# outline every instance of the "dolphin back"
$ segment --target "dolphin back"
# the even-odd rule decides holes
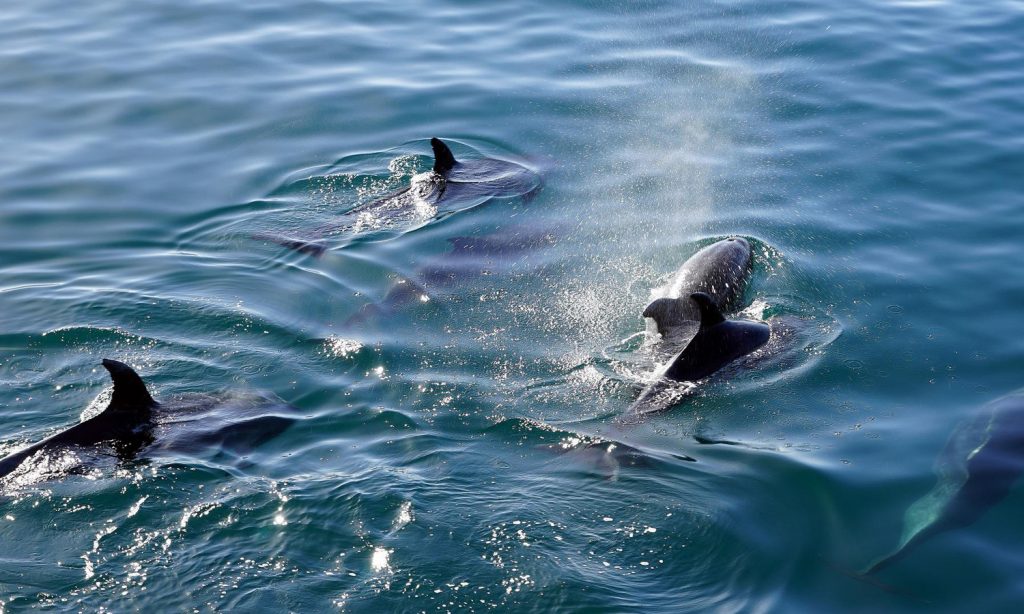
[[[37,452],[44,447],[45,441],[25,448],[7,456],[0,461],[0,478],[1,478],[15,471],[21,464],[25,460]]]
[[[666,296],[657,299],[648,305],[643,314],[655,321],[660,334],[666,336],[671,329],[699,319],[700,315],[688,297],[696,292],[706,293],[721,311],[728,312],[740,305],[752,267],[752,252],[749,242],[741,237],[732,237],[706,246],[688,259],[675,275],[669,286]]]

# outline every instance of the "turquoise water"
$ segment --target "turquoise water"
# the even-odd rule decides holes
[[[949,436],[976,408],[1024,385],[1023,284],[1024,8],[1015,2],[671,3],[477,3],[39,2],[0,8],[0,314],[0,452],[10,452],[73,423],[108,384],[99,362],[106,356],[135,365],[159,397],[194,392],[274,393],[299,410],[295,426],[246,453],[216,448],[157,454],[7,485],[0,506],[0,610],[449,611],[1011,611],[1024,601],[1020,488],[969,528],[939,536],[870,584],[848,575],[896,546],[905,509],[934,485],[934,467]],[[773,359],[706,385],[676,409],[627,428],[616,422],[656,369],[639,314],[653,292],[696,249],[733,233],[753,240],[756,265],[747,296],[758,316],[787,316],[803,324]],[[511,161],[535,172],[540,190],[530,197],[479,199],[448,211],[395,212],[353,228],[343,212],[395,190],[429,167],[431,136],[448,139],[460,157]],[[252,238],[265,232],[322,239],[331,249],[319,259]],[[628,458],[585,445],[603,435],[641,451]],[[411,301],[386,298],[401,279],[416,285]],[[699,445],[693,435],[745,442],[748,446]],[[476,237],[481,249],[459,251],[455,237]]]

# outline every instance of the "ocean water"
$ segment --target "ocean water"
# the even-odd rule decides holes
[[[73,424],[110,387],[99,360],[112,357],[135,366],[159,399],[192,392],[278,397],[296,409],[292,427],[244,450],[210,443],[118,462],[98,453],[6,481],[0,501],[0,611],[721,611],[725,612],[1012,611],[1024,605],[1024,536],[1019,529],[1020,487],[971,526],[939,536],[869,582],[854,573],[898,544],[905,510],[932,487],[947,439],[978,407],[1024,386],[1024,157],[1024,4],[1009,1],[673,2],[127,2],[62,3],[40,0],[0,8],[0,454]],[[789,318],[799,324],[773,358],[704,384],[675,409],[627,426],[616,421],[657,369],[640,313],[656,289],[698,248],[733,234],[749,238],[756,250],[746,316]],[[525,168],[533,191],[458,198],[451,207],[373,208],[364,217],[345,213],[402,187],[431,166],[429,138],[447,139],[461,160],[497,159]],[[318,258],[259,238],[269,234],[319,242],[328,249]],[[699,444],[694,436],[742,442],[740,446]]]

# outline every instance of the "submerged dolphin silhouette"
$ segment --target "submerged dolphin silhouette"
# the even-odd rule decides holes
[[[989,509],[1005,498],[1024,470],[1024,389],[994,401],[953,435],[942,457],[937,483],[930,492],[907,509],[903,535],[897,548],[889,554],[874,562],[864,571],[865,575],[877,573],[902,559],[924,542],[937,534],[971,525]]]
[[[377,221],[415,210],[421,216],[432,216],[440,212],[469,208],[493,198],[529,197],[540,188],[540,179],[534,171],[518,163],[494,158],[476,158],[457,160],[448,145],[435,136],[430,142],[434,158],[432,170],[414,175],[408,186],[348,210],[343,215],[355,222],[340,225],[332,224],[319,229],[318,237],[307,239],[287,237],[270,233],[257,233],[252,238],[270,241],[299,252],[319,257],[329,249],[321,237],[328,232],[360,227],[362,217]],[[370,222],[369,227],[374,228],[378,226]]]
[[[696,292],[706,293],[721,311],[728,312],[739,305],[752,268],[752,254],[749,242],[741,237],[731,237],[705,247],[689,258],[675,274],[668,290],[668,296],[654,300],[643,310],[643,316],[655,320],[658,332],[665,338],[680,336],[680,328],[695,328],[700,319],[700,312],[690,295]]]
[[[439,256],[426,259],[424,265],[418,268],[413,278],[401,277],[396,280],[381,301],[367,304],[345,322],[346,326],[366,323],[374,319],[392,316],[400,309],[413,304],[426,302],[449,293],[471,279],[510,271],[521,266],[531,253],[550,247],[558,241],[549,230],[536,230],[522,226],[515,226],[495,233],[477,236],[459,236],[446,239],[453,248]]]
[[[120,458],[131,458],[143,448],[189,454],[201,449],[215,454],[224,451],[245,451],[276,436],[296,421],[288,406],[275,397],[259,396],[192,394],[180,395],[158,403],[153,399],[140,376],[126,364],[105,358],[102,363],[109,373],[113,382],[113,392],[107,407],[100,413],[59,433],[0,459],[0,478],[17,470],[23,462],[37,454],[75,446],[91,446],[109,441]],[[283,416],[273,408],[287,407]]]
[[[7,456],[0,461],[0,477],[5,476],[18,468],[23,461],[41,451],[63,446],[89,446],[105,441],[115,441],[119,450],[136,450],[149,441],[153,422],[153,412],[159,405],[150,395],[139,375],[125,364],[114,360],[104,359],[102,364],[110,374],[114,387],[111,399],[108,405],[101,413],[59,433]]]
[[[767,324],[746,320],[727,320],[709,294],[695,291],[689,298],[694,303],[700,319],[699,329],[687,345],[669,361],[657,382],[646,388],[627,411],[626,416],[636,416],[666,409],[676,402],[680,396],[673,382],[696,382],[713,374],[735,360],[756,350],[768,342],[772,331]]]

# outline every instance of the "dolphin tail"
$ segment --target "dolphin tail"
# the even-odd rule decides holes
[[[146,412],[157,405],[156,401],[152,398],[140,376],[126,364],[110,359],[103,359],[102,364],[110,374],[114,387],[112,397],[108,406],[104,411],[119,411]]]
[[[435,137],[431,139],[431,144],[433,151],[435,160],[433,170],[436,173],[443,176],[448,174],[455,165],[456,161],[449,147],[442,141]]]

